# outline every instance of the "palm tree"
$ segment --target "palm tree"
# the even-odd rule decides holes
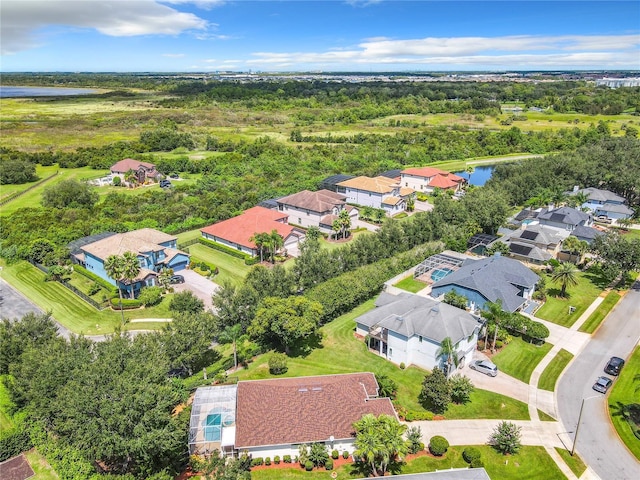
[[[339,214],[338,219],[340,223],[342,239],[346,237],[346,233],[351,227],[351,218],[348,211],[346,209],[342,209]]]
[[[465,170],[468,175],[468,184],[471,185],[471,181],[470,181],[472,173],[474,173],[475,169],[473,166],[469,165],[470,166],[467,166]]]
[[[264,259],[263,256],[264,250],[270,242],[269,234],[265,232],[260,233],[255,233],[249,240],[255,244],[258,249],[260,253],[260,260],[262,263]]]
[[[337,240],[339,234],[342,229],[341,223],[339,219],[335,219],[332,224],[332,229],[334,233],[334,237],[336,241]]]
[[[275,256],[277,251],[284,246],[284,240],[282,236],[278,233],[276,229],[273,229],[269,235],[270,239],[271,253],[272,263],[275,263]]]
[[[452,365],[458,366],[459,360],[455,347],[450,337],[447,337],[442,340],[441,345],[436,354],[437,357],[445,357],[447,367],[446,374],[447,378],[450,374],[452,369]]]
[[[109,255],[104,264],[104,268],[108,276],[115,281],[118,290],[120,302],[120,309],[122,317],[122,322],[124,325],[124,311],[122,308],[122,293],[120,281],[122,280],[123,276],[123,264],[122,257],[115,255]]]
[[[569,202],[571,206],[574,207],[580,207],[585,203],[587,203],[589,199],[589,195],[587,193],[583,192],[578,192],[570,196]]]
[[[131,299],[135,298],[134,297],[134,293],[133,282],[140,272],[140,266],[138,258],[136,254],[132,252],[128,251],[122,255],[122,278],[130,285],[131,291]]]
[[[414,211],[415,207],[415,199],[416,201],[415,195],[412,194],[407,197],[406,204],[406,210],[411,212]]]
[[[237,354],[237,341],[242,337],[243,333],[243,329],[241,324],[236,324],[231,326],[227,326],[224,330],[219,336],[219,341],[222,343],[233,343],[234,363],[234,370],[236,370],[238,365]]]
[[[578,284],[577,275],[578,271],[574,264],[567,262],[562,262],[559,266],[555,268],[551,276],[552,281],[556,282],[560,282],[561,288],[560,296],[565,297],[567,286],[574,286]]]
[[[171,284],[171,278],[174,273],[173,269],[167,268],[163,268],[157,277],[158,283],[163,290],[165,291],[169,289]]]
[[[386,212],[382,209],[375,209],[374,212],[374,221],[377,223],[383,223],[386,217]]]
[[[489,324],[493,323],[495,326],[492,351],[495,351],[495,346],[497,338],[497,334],[500,324],[507,319],[510,314],[502,309],[502,302],[500,299],[495,302],[489,302],[485,303],[484,308],[481,315],[487,320],[487,324],[485,332],[485,350],[486,348],[489,329]]]
[[[588,245],[586,241],[580,241],[577,237],[573,236],[568,236],[562,244],[563,251],[567,251],[572,255],[578,256],[578,264],[581,260],[583,255],[588,249]]]

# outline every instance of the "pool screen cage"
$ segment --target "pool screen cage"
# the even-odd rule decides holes
[[[426,274],[435,270],[446,268],[453,270],[457,270],[463,264],[467,257],[456,252],[444,252],[429,257],[418,265],[414,273],[414,278],[419,278]]]
[[[222,385],[218,386],[201,387],[196,390],[193,401],[191,410],[189,436],[189,451],[191,455],[207,455],[217,449],[226,455],[233,454],[235,439],[235,430],[237,385]]]

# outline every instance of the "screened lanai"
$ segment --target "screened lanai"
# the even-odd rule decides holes
[[[196,390],[191,411],[189,437],[189,451],[191,455],[206,455],[216,449],[227,455],[233,454],[235,439],[236,409],[237,385],[220,385],[222,386],[201,387]]]
[[[466,259],[471,258],[466,255],[451,251],[446,251],[429,257],[417,266],[413,277],[431,284],[440,280],[450,273],[460,268]]]

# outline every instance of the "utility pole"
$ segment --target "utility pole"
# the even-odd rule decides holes
[[[577,425],[572,448],[571,452],[571,456],[574,456],[576,446],[577,442],[581,419],[585,402],[587,400],[599,397],[600,396],[590,396],[592,397],[583,398],[581,404]]]

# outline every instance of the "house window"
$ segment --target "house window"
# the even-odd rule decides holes
[[[389,348],[388,351],[388,355],[391,356],[392,356],[392,348]]]
[[[419,343],[422,343],[423,341],[423,337],[421,336],[419,336]]]

